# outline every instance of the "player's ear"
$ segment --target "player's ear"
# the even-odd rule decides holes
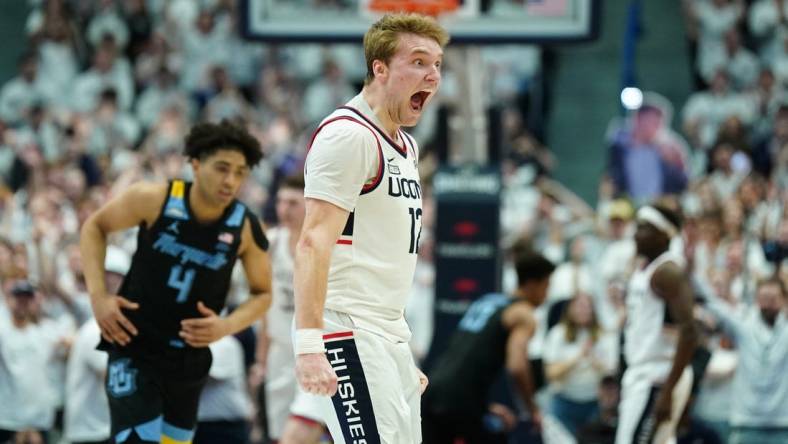
[[[201,161],[197,158],[191,158],[190,161],[194,173],[195,173],[199,170],[200,162]]]
[[[377,59],[373,61],[372,68],[375,77],[381,76],[385,76],[387,74],[388,68],[385,62],[381,60]]]

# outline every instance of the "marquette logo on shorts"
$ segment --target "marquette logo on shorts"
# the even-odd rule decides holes
[[[121,397],[129,395],[136,391],[136,378],[137,370],[129,367],[130,362],[130,358],[123,358],[110,363],[108,370],[108,378],[107,382],[108,390],[113,397]]]
[[[326,354],[329,361],[337,376],[337,393],[331,398],[346,442],[350,444],[379,444],[380,440],[367,384],[352,332],[343,332],[325,335],[324,340],[327,349]]]

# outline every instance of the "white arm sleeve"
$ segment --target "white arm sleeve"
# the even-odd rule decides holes
[[[376,138],[368,129],[358,123],[343,120],[329,123],[318,133],[307,156],[305,170],[305,197],[326,201],[348,211],[353,211],[362,188],[368,181],[376,177],[380,161]]]

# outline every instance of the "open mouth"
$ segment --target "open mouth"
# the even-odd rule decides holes
[[[425,91],[419,91],[411,96],[410,103],[411,107],[414,112],[419,112],[422,110],[425,103],[431,92]]]

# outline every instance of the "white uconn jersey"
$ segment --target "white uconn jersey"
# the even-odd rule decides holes
[[[371,331],[396,342],[409,340],[410,332],[402,314],[411,291],[417,257],[422,211],[421,187],[417,170],[418,148],[413,138],[399,129],[397,140],[392,140],[381,128],[369,106],[360,94],[330,115],[322,122],[312,139],[305,169],[305,196],[330,202],[350,212],[347,223],[333,250],[328,279],[325,308],[349,314],[357,327]]]
[[[664,378],[669,370],[676,351],[677,337],[675,331],[665,329],[670,324],[665,301],[653,292],[651,285],[651,280],[655,270],[661,265],[667,262],[673,262],[679,265],[683,263],[682,259],[670,252],[665,252],[650,263],[644,268],[639,268],[633,273],[630,281],[626,298],[627,318],[625,329],[624,355],[628,366],[632,368],[643,366],[653,366],[653,372],[649,372],[657,379]]]

